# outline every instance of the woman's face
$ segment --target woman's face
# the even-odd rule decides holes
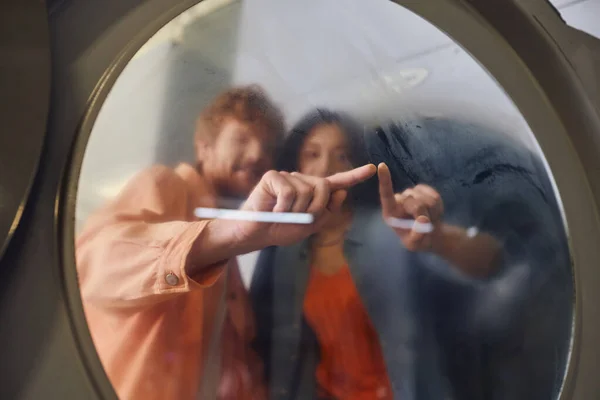
[[[347,138],[337,124],[323,124],[314,128],[307,136],[300,150],[299,157],[299,172],[308,175],[320,177],[326,177],[333,174],[353,169],[349,159],[349,152]]]

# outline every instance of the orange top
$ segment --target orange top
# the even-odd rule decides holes
[[[360,298],[347,266],[332,275],[326,275],[313,268],[304,303],[304,312],[307,320],[317,336],[321,352],[321,360],[317,370],[317,382],[323,395],[346,400],[392,399],[393,396],[377,335]]]
[[[136,175],[115,199],[90,217],[76,244],[77,265],[84,308],[93,340],[106,372],[120,398],[126,400],[164,400],[171,399],[194,400],[201,397],[210,384],[210,393],[219,392],[218,399],[262,400],[266,398],[261,365],[254,353],[248,349],[254,334],[253,316],[237,264],[232,259],[225,276],[225,264],[219,265],[192,279],[186,275],[185,266],[192,243],[203,231],[208,222],[195,219],[193,209],[199,206],[214,207],[216,199],[212,196],[202,178],[192,166],[183,164],[175,170],[160,166],[153,167]],[[225,315],[218,341],[212,341],[218,315]],[[216,362],[205,362],[211,342],[216,344]],[[221,377],[214,383],[216,379],[206,379],[207,385],[201,389],[202,375]]]

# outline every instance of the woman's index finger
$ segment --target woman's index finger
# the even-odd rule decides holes
[[[380,194],[380,200],[382,208],[383,214],[387,216],[391,215],[391,214],[394,209],[396,204],[396,200],[394,192],[393,187],[390,170],[385,163],[381,163],[378,167],[379,190]]]

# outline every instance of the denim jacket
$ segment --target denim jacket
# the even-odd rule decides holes
[[[438,352],[433,330],[433,323],[425,294],[419,287],[421,278],[415,255],[405,249],[397,236],[383,221],[379,210],[363,208],[356,212],[344,246],[344,250],[355,285],[377,333],[395,398],[410,400],[423,399],[441,400],[443,388],[439,368]],[[306,324],[303,318],[303,304],[309,276],[308,240],[295,245],[264,250],[259,259],[251,288],[252,298],[258,321],[257,349],[265,361],[272,399],[316,399],[315,372],[319,357],[315,335]]]

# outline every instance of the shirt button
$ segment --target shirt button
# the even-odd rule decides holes
[[[179,278],[173,273],[169,273],[165,276],[165,280],[168,285],[172,286],[176,286],[179,282]]]

